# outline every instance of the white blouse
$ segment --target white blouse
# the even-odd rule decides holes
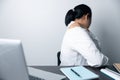
[[[67,28],[67,30],[64,36],[61,48],[61,53],[60,57],[61,61],[61,66],[68,66],[83,65],[88,65],[98,67],[102,65],[104,65],[108,63],[108,58],[101,52],[100,48],[100,44],[98,40],[97,41],[97,37],[95,37],[92,33],[81,27],[73,27],[75,28],[68,29]],[[68,26],[68,28],[70,27],[69,26],[73,23],[75,22],[72,21]]]

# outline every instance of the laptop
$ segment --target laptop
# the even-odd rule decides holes
[[[29,76],[27,66],[25,60],[24,54],[21,41],[20,40],[4,39],[0,39],[0,80],[44,80],[44,79],[33,77],[35,76]]]

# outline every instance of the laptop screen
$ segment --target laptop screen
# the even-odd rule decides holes
[[[26,63],[25,61],[24,54],[21,41],[19,40],[4,39],[0,39],[0,80],[29,80],[28,75],[28,73]]]

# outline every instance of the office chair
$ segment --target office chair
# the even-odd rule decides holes
[[[61,64],[60,57],[61,52],[59,50],[57,53],[57,61],[58,61],[57,65],[59,66]]]

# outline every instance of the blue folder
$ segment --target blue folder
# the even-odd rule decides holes
[[[82,66],[78,66],[76,67],[72,67],[60,68],[61,71],[71,80],[88,80],[92,79],[99,78],[99,76],[86,68]],[[73,71],[70,70],[73,69],[76,73],[80,75],[81,76],[76,75]]]

